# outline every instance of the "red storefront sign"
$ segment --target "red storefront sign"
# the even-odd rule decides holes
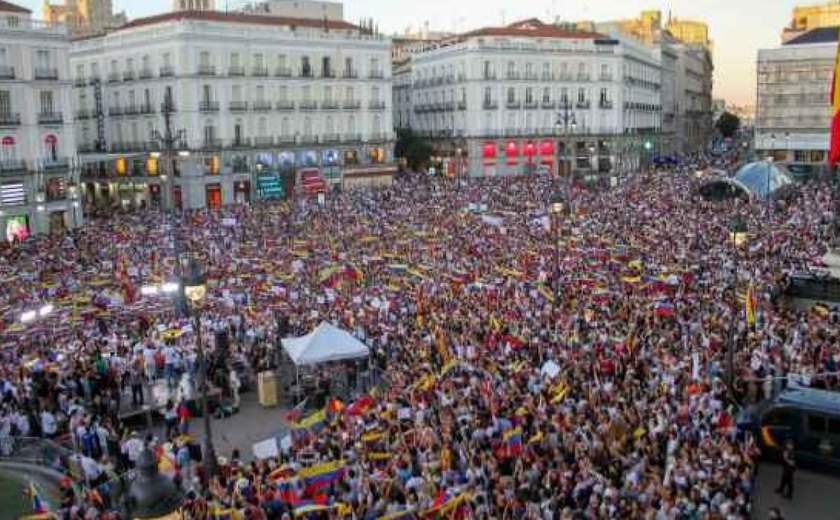
[[[518,164],[519,148],[517,141],[507,141],[505,148],[505,152],[507,159],[507,164]]]
[[[485,162],[492,162],[496,159],[497,153],[497,148],[496,143],[492,142],[485,142],[482,148],[482,156]]]

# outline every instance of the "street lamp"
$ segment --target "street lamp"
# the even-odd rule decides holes
[[[594,144],[590,144],[588,149],[590,153],[590,167],[593,177],[597,172],[597,167],[596,163],[597,159],[596,154],[596,148]]]
[[[555,342],[558,338],[557,327],[557,302],[559,298],[560,256],[559,257],[560,241],[560,230],[563,219],[568,212],[568,204],[565,196],[561,191],[556,191],[552,196],[549,202],[549,206],[550,218],[553,218],[553,226],[555,234],[554,263],[554,271],[552,279],[552,293],[553,293],[551,314],[552,324],[552,330]]]
[[[187,312],[192,314],[197,340],[197,361],[200,379],[199,384],[201,399],[201,408],[203,416],[205,435],[205,455],[207,462],[208,478],[217,475],[217,459],[213,445],[211,424],[208,399],[208,371],[202,338],[201,319],[201,305],[207,294],[206,276],[194,258],[182,258],[180,268],[180,286],[183,298],[182,302],[186,308]]]
[[[741,215],[737,215],[729,222],[729,239],[731,240],[733,247],[734,268],[733,283],[736,311],[735,315],[738,315],[737,311],[738,299],[737,295],[738,281],[738,252],[740,248],[746,245],[749,239],[747,225],[745,221]],[[727,350],[727,368],[726,373],[727,383],[731,393],[734,388],[734,351],[738,333],[737,328],[733,327],[733,331],[729,343]]]
[[[137,519],[157,519],[180,518],[179,510],[183,503],[184,498],[171,479],[160,473],[158,467],[158,459],[147,445],[140,454],[137,461],[137,476],[130,486],[123,502],[125,517],[130,520]]]

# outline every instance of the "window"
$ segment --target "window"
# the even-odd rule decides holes
[[[110,65],[110,73],[116,75],[118,72],[118,65],[116,60],[111,60]]]
[[[287,66],[287,56],[284,54],[279,54],[277,58],[277,65],[279,69],[285,69]]]
[[[39,95],[41,114],[54,114],[53,95],[53,91],[40,91]]]
[[[492,75],[492,70],[491,63],[489,60],[485,60],[483,66],[483,76],[485,79],[489,79]]]
[[[309,57],[303,56],[301,59],[301,75],[304,77],[312,77],[312,72]]]
[[[144,90],[144,96],[143,98],[144,102],[144,106],[148,109],[150,109],[151,105],[151,97],[150,88],[149,90],[148,88]]]
[[[243,139],[242,124],[241,120],[237,120],[234,126],[234,143],[238,145],[243,143]]]
[[[302,87],[302,94],[303,100],[307,102],[311,101],[311,87],[307,85]]]
[[[134,68],[134,61],[132,58],[128,58],[127,60],[126,58],[126,71],[129,72],[133,72]]]
[[[265,87],[261,85],[256,87],[256,100],[259,102],[263,102],[265,99]]]
[[[380,99],[380,91],[379,87],[372,87],[371,90],[371,102],[376,103],[378,103]]]
[[[323,100],[326,102],[331,102],[333,97],[332,91],[332,87],[330,86],[325,86],[323,90]]]
[[[578,91],[578,102],[582,103],[586,101],[586,92],[584,88],[579,88]]]
[[[379,71],[379,59],[375,57],[371,57],[373,58],[370,58],[370,69],[372,73],[378,73]]]
[[[354,101],[355,97],[354,87],[346,87],[345,90],[345,100],[349,102],[350,102]]]
[[[48,69],[50,65],[49,51],[45,50],[36,50],[36,58],[35,65],[36,69]]]
[[[345,59],[345,75],[350,76],[352,76],[353,72],[353,59],[349,57]]]
[[[606,88],[601,88],[600,91],[600,103],[604,103],[608,102],[608,92]]]
[[[142,57],[142,66],[143,70],[149,70],[150,66],[150,57],[147,55]]]
[[[311,118],[307,116],[307,117],[304,118],[303,133],[304,135],[308,137],[312,136],[312,122]]]
[[[254,67],[256,70],[260,70],[264,68],[264,61],[263,54],[255,54],[253,58],[254,60]]]
[[[8,118],[11,113],[11,92],[8,90],[0,90],[0,118]]]
[[[322,58],[322,76],[327,78],[332,77],[331,58],[326,56]]]
[[[513,87],[509,87],[507,91],[507,102],[512,104],[515,100],[515,90]]]
[[[203,85],[202,88],[202,101],[205,103],[209,103],[213,100],[212,93],[212,89],[210,85]]]
[[[84,64],[78,64],[76,68],[76,80],[84,80]],[[0,67],[5,66],[5,60],[4,56],[5,52],[4,50],[0,50]]]
[[[285,86],[281,86],[279,89],[279,100],[282,101],[286,101],[288,98],[288,88]]]
[[[527,78],[528,77],[529,78],[533,76],[533,64],[531,63],[526,63],[526,67],[525,73]]]
[[[206,51],[201,51],[199,57],[199,66],[202,68],[208,68],[210,65],[210,53]]]
[[[609,77],[609,65],[607,64],[602,64],[601,67],[601,78],[605,78]]]
[[[356,128],[355,117],[354,115],[350,115],[349,117],[348,115],[348,120],[347,127],[348,131],[351,135],[355,133]]]
[[[264,117],[260,117],[258,121],[258,125],[257,132],[259,137],[266,137],[267,135],[267,119]]]
[[[210,121],[206,121],[204,128],[204,139],[205,143],[211,143],[215,140],[216,132],[215,128]]]
[[[507,67],[507,73],[508,77],[512,77],[514,76],[516,71],[516,67],[515,62],[511,61],[509,61]]]
[[[564,79],[568,78],[568,63],[563,62],[565,63],[561,63],[561,75]]]
[[[550,77],[550,64],[548,63],[543,63],[542,71],[543,79],[549,79]]]
[[[163,66],[169,68],[167,67],[171,67],[171,53],[167,52],[163,54]]]
[[[242,89],[241,85],[234,85],[232,88],[232,101],[235,102],[241,102],[242,100]]]
[[[525,93],[525,102],[528,104],[533,103],[533,88],[531,87],[527,87]]]
[[[549,103],[550,101],[550,89],[547,87],[543,89],[543,94],[542,99],[544,103]]]
[[[240,66],[240,57],[239,53],[232,53],[230,57],[230,64],[232,68],[236,68]]]
[[[485,105],[490,103],[492,98],[491,93],[491,87],[485,87],[484,92],[484,101]]]

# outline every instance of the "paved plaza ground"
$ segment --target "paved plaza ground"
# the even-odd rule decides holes
[[[781,466],[774,464],[762,464],[758,473],[757,493],[755,499],[755,520],[764,520],[769,518],[768,513],[772,507],[779,507],[784,516],[785,520],[833,520],[840,519],[840,476],[825,474],[802,470],[796,472],[794,483],[794,496],[792,500],[786,500],[774,492],[779,482],[781,473]]]

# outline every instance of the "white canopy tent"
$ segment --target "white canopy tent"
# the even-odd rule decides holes
[[[285,338],[281,340],[282,347],[295,365],[296,387],[300,390],[299,371],[300,366],[309,366],[328,362],[369,357],[369,347],[344,330],[338,328],[327,322],[323,322],[309,334],[299,337]]]
[[[297,367],[334,361],[369,357],[369,348],[363,343],[344,330],[338,328],[327,322],[323,322],[309,334],[299,337],[282,339],[282,347]]]

